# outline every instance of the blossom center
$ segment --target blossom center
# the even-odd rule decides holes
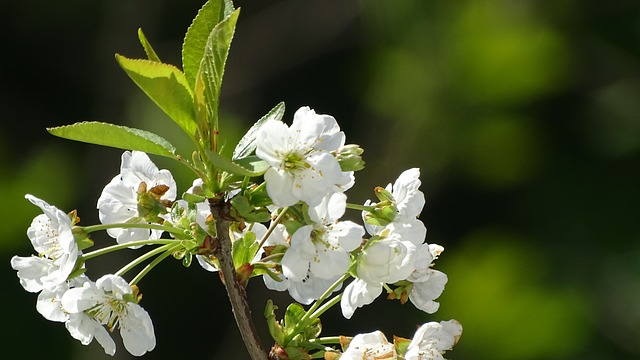
[[[94,318],[108,327],[110,331],[120,327],[120,318],[127,315],[127,301],[111,298],[103,303],[100,303],[87,311],[88,315]]]

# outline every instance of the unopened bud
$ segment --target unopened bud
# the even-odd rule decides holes
[[[364,168],[365,163],[361,156],[364,150],[357,145],[353,144],[349,144],[351,145],[346,145],[340,148],[338,153],[336,154],[336,158],[340,164],[341,170],[345,172],[352,171],[358,171]]]

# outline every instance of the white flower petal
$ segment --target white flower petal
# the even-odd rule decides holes
[[[11,265],[14,270],[17,270],[17,275],[20,279],[20,283],[26,291],[35,293],[41,291],[44,287],[42,280],[47,274],[51,272],[52,267],[54,266],[51,260],[35,256],[25,257],[14,256],[11,260]]]
[[[140,356],[154,349],[156,342],[153,325],[149,314],[141,307],[138,304],[130,303],[127,306],[127,316],[123,317],[120,330],[124,345],[128,352],[135,356]]]
[[[393,344],[389,342],[383,333],[379,331],[374,331],[374,332],[356,335],[349,344],[347,349],[340,357],[341,360],[368,360],[383,359],[387,360],[396,359],[397,355]]]
[[[448,280],[447,275],[437,270],[431,270],[427,281],[415,282],[409,296],[410,301],[419,309],[430,314],[435,313],[439,307],[439,303],[432,301],[439,297],[442,293]]]
[[[346,286],[340,303],[343,315],[346,319],[350,319],[354,313],[356,309],[373,302],[382,292],[382,283],[368,283],[361,279],[357,278]]]

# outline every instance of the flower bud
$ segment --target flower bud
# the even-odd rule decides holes
[[[357,145],[353,144],[349,144],[351,145],[346,145],[340,148],[338,153],[336,155],[337,159],[342,171],[346,172],[351,171],[358,171],[364,168],[365,163],[361,156],[364,150]]]

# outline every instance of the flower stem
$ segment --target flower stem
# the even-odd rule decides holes
[[[315,311],[314,311],[310,317],[310,319],[314,319],[319,317],[330,308],[341,300],[343,294],[341,293],[331,299],[331,300],[324,304]]]
[[[166,244],[150,251],[140,256],[129,263],[119,270],[115,275],[121,276],[139,264],[148,259],[158,254],[178,246],[182,246],[178,243],[176,246],[175,241],[171,244]]]
[[[284,207],[276,218],[270,225],[263,237],[261,238],[258,249],[259,248],[261,248],[274,230],[277,224],[281,222],[289,208],[290,207]]]
[[[349,278],[350,274],[345,274],[334,282],[308,310],[296,325],[291,332],[287,334],[283,345],[287,345],[289,341],[310,324],[313,320],[317,318],[340,300],[342,294],[339,294],[326,304],[320,306],[330,295],[336,287]]]
[[[157,224],[143,223],[115,223],[111,224],[100,224],[83,227],[82,228],[85,232],[89,233],[97,231],[118,228],[124,229],[127,228],[142,228],[156,230],[160,230],[165,231],[171,233],[181,234],[185,231],[179,228]]]
[[[346,206],[348,209],[359,210],[363,211],[372,212],[377,207],[373,206],[366,206],[358,204],[347,203]]]
[[[83,260],[88,260],[92,258],[123,249],[126,249],[132,246],[147,245],[160,245],[176,243],[177,240],[159,239],[152,239],[148,240],[142,240],[108,246],[82,255]]]
[[[146,254],[150,254],[154,252],[160,252],[162,249],[164,253],[155,258],[155,259],[144,267],[129,284],[131,286],[136,284],[149,272],[158,264],[171,254],[179,249],[183,245],[179,244],[173,245],[167,244],[152,251]]]

